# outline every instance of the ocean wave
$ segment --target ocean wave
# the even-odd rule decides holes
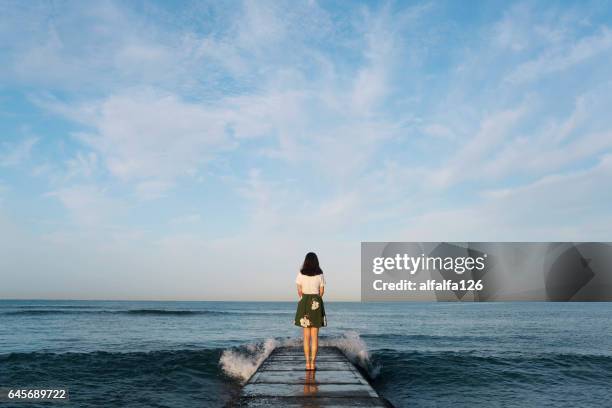
[[[212,375],[218,371],[217,362],[222,350],[218,349],[181,349],[177,350],[160,350],[144,352],[117,352],[103,351],[81,352],[64,352],[60,353],[39,351],[35,352],[16,352],[5,354],[0,354],[0,377],[10,382],[11,379],[19,382],[23,381],[23,376],[29,373],[43,372],[60,373],[67,375],[84,372],[95,373],[102,376],[117,377],[117,373],[124,371],[125,373],[144,372],[155,372],[159,375],[168,374],[174,372],[195,374],[199,373]]]
[[[376,378],[380,373],[381,368],[379,364],[375,363],[372,359],[366,343],[357,332],[349,331],[338,337],[322,338],[320,344],[323,346],[334,346],[339,348],[351,362],[364,370],[368,377],[372,379]]]
[[[569,378],[578,379],[582,378],[587,379],[594,384],[598,382],[608,383],[612,375],[612,356],[599,354],[557,353],[484,353],[477,350],[469,351],[400,351],[389,349],[381,349],[374,354],[373,359],[381,369],[378,381],[385,383],[409,382],[413,385],[423,384],[428,386],[456,381],[466,386],[481,386],[483,379],[492,384],[533,384],[539,382],[557,382],[562,383]]]
[[[255,372],[261,364],[280,343],[275,339],[271,338],[264,341],[264,342],[249,344],[224,350],[219,360],[219,364],[224,373],[230,377],[238,380],[242,383],[246,382]]]
[[[25,310],[15,310],[5,311],[0,314],[10,316],[27,316],[50,315],[67,315],[90,314],[110,314],[140,316],[194,316],[211,315],[215,316],[220,315],[265,315],[269,314],[288,315],[293,314],[288,312],[270,312],[244,311],[228,311],[206,310],[167,309],[140,309],[118,310],[110,310],[104,309],[100,310],[54,309],[27,309]]]
[[[78,310],[72,309],[68,310],[56,309],[39,309],[29,310],[21,310],[7,311],[2,314],[7,315],[31,316],[44,315],[67,315],[90,314],[105,314],[128,315],[157,316],[163,316],[167,315],[172,316],[184,316],[207,315],[216,315],[227,314],[231,312],[206,310],[181,310],[159,309],[142,309],[120,310]]]
[[[26,367],[27,365],[39,367],[43,366],[54,367],[59,370],[82,365],[95,371],[104,369],[125,370],[135,369],[135,364],[142,368],[155,368],[162,371],[167,371],[187,369],[195,369],[216,368],[216,363],[222,351],[221,349],[178,349],[176,350],[158,350],[138,352],[93,351],[89,352],[48,352],[44,351],[24,352],[16,352],[4,354],[0,354],[0,367],[7,368],[13,366],[13,368]]]
[[[176,406],[186,407],[207,406],[221,406],[239,391],[239,384],[228,382],[219,375],[218,361],[223,349],[181,349],[179,350],[161,350],[145,352],[111,352],[103,351],[58,353],[38,352],[0,354],[0,377],[4,384],[34,384],[42,386],[69,387],[71,404],[78,406]]]
[[[175,316],[184,316],[207,315],[221,315],[230,314],[230,312],[223,311],[203,310],[183,310],[161,309],[131,309],[133,310],[117,311],[113,312],[118,314],[139,315],[157,315],[162,316],[166,315]]]
[[[370,350],[362,337],[356,332],[347,332],[339,336],[330,337],[320,336],[320,346],[336,346],[372,380],[376,389],[402,404],[409,400],[418,405],[419,398],[436,398],[444,401],[450,395],[468,389],[480,392],[491,392],[500,400],[511,390],[519,389],[537,396],[551,387],[597,387],[607,390],[612,376],[612,355],[605,354],[500,352],[494,354],[477,350],[467,351],[434,351],[400,350],[392,348]],[[75,400],[94,401],[108,392],[125,391],[126,398],[145,389],[152,391],[160,387],[172,393],[172,399],[184,394],[192,401],[200,395],[203,388],[212,391],[224,386],[228,394],[211,401],[202,402],[201,406],[221,406],[220,401],[228,399],[257,369],[277,346],[301,346],[302,338],[271,338],[266,340],[229,348],[187,348],[141,352],[125,352],[103,351],[54,353],[41,351],[0,354],[0,377],[8,383],[66,384],[75,389]],[[100,389],[91,388],[91,384],[107,384]],[[92,395],[80,395],[76,392],[89,392]],[[126,400],[124,406],[128,406],[132,400]]]
[[[3,315],[12,316],[10,315],[23,316],[34,316],[43,315],[66,314],[78,314],[82,311],[68,310],[44,309],[36,309],[32,310],[28,309],[29,310],[20,310],[12,311],[14,310],[2,312]],[[87,311],[83,311],[84,314]]]
[[[475,335],[451,335],[447,334],[443,335],[427,334],[402,334],[387,333],[383,334],[370,334],[362,335],[361,337],[366,340],[371,339],[383,339],[386,341],[392,341],[397,340],[402,343],[406,343],[408,341],[428,342],[435,341],[460,342],[489,341],[499,341],[500,336],[492,335],[485,335],[481,334]],[[533,336],[523,335],[521,338],[529,339],[534,337]]]
[[[252,376],[261,364],[270,354],[277,347],[300,347],[302,344],[302,338],[286,338],[280,339],[274,338],[270,338],[262,342],[246,344],[238,347],[234,347],[224,350],[219,360],[219,364],[224,373],[228,376],[244,383]],[[350,331],[335,337],[328,337],[320,336],[319,343],[320,347],[327,346],[338,347],[348,359],[363,370],[369,377],[374,378],[380,373],[380,367],[372,362],[368,349],[364,341],[360,337],[358,333]]]
[[[52,307],[56,309],[82,309],[99,308],[99,306],[80,304],[74,304],[70,305],[64,304],[53,304]],[[26,304],[17,306],[21,309],[37,309],[48,308],[50,305],[42,304],[32,304],[30,305]]]

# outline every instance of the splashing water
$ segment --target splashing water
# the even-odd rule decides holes
[[[248,344],[241,347],[224,350],[221,356],[219,363],[224,373],[229,376],[238,380],[243,383],[247,381],[276,347],[283,346],[289,346],[298,347],[302,345],[302,339],[296,338],[277,339],[271,338],[260,343]],[[352,331],[344,333],[341,337],[321,337],[319,341],[320,346],[329,346],[338,347],[350,361],[364,369],[371,378],[376,378],[380,371],[380,367],[372,363],[365,343],[360,337],[358,333]]]
[[[234,349],[224,350],[220,358],[219,364],[224,372],[229,376],[237,379],[242,382],[246,382],[255,372],[262,363],[278,345],[277,339],[268,339],[262,343],[254,344],[249,344],[244,347],[242,352],[240,349]]]
[[[339,337],[324,338],[320,340],[320,346],[333,346],[338,347],[351,362],[359,366],[367,372],[368,376],[372,379],[376,378],[379,375],[381,367],[373,363],[369,354],[366,343],[362,340],[357,332],[351,331],[344,333]]]

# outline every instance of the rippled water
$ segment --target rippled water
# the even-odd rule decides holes
[[[605,406],[612,398],[612,303],[356,303],[326,302],[329,326],[321,331],[323,343],[339,346],[353,361],[365,368],[378,392],[398,407],[482,407],[497,406],[522,407]],[[230,403],[239,392],[241,384],[276,345],[299,343],[300,329],[293,326],[294,302],[111,302],[89,301],[0,301],[0,387],[62,386],[70,389],[71,406],[189,407],[220,406]]]

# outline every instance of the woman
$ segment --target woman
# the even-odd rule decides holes
[[[325,282],[323,272],[320,267],[317,255],[310,251],[306,256],[302,267],[296,278],[297,290],[300,299],[298,304],[294,322],[296,326],[303,327],[303,332],[304,340],[303,345],[306,362],[306,370],[310,371],[316,369],[315,362],[318,349],[318,334],[319,328],[327,325],[323,301],[322,298],[324,291]]]

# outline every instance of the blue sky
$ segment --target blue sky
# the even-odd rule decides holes
[[[498,241],[611,240],[612,164],[612,7],[605,2],[252,2],[0,2],[0,265],[2,298],[205,299],[293,299],[293,278],[306,251],[317,250],[327,275],[329,298],[342,300],[359,298],[359,250],[361,241]]]

